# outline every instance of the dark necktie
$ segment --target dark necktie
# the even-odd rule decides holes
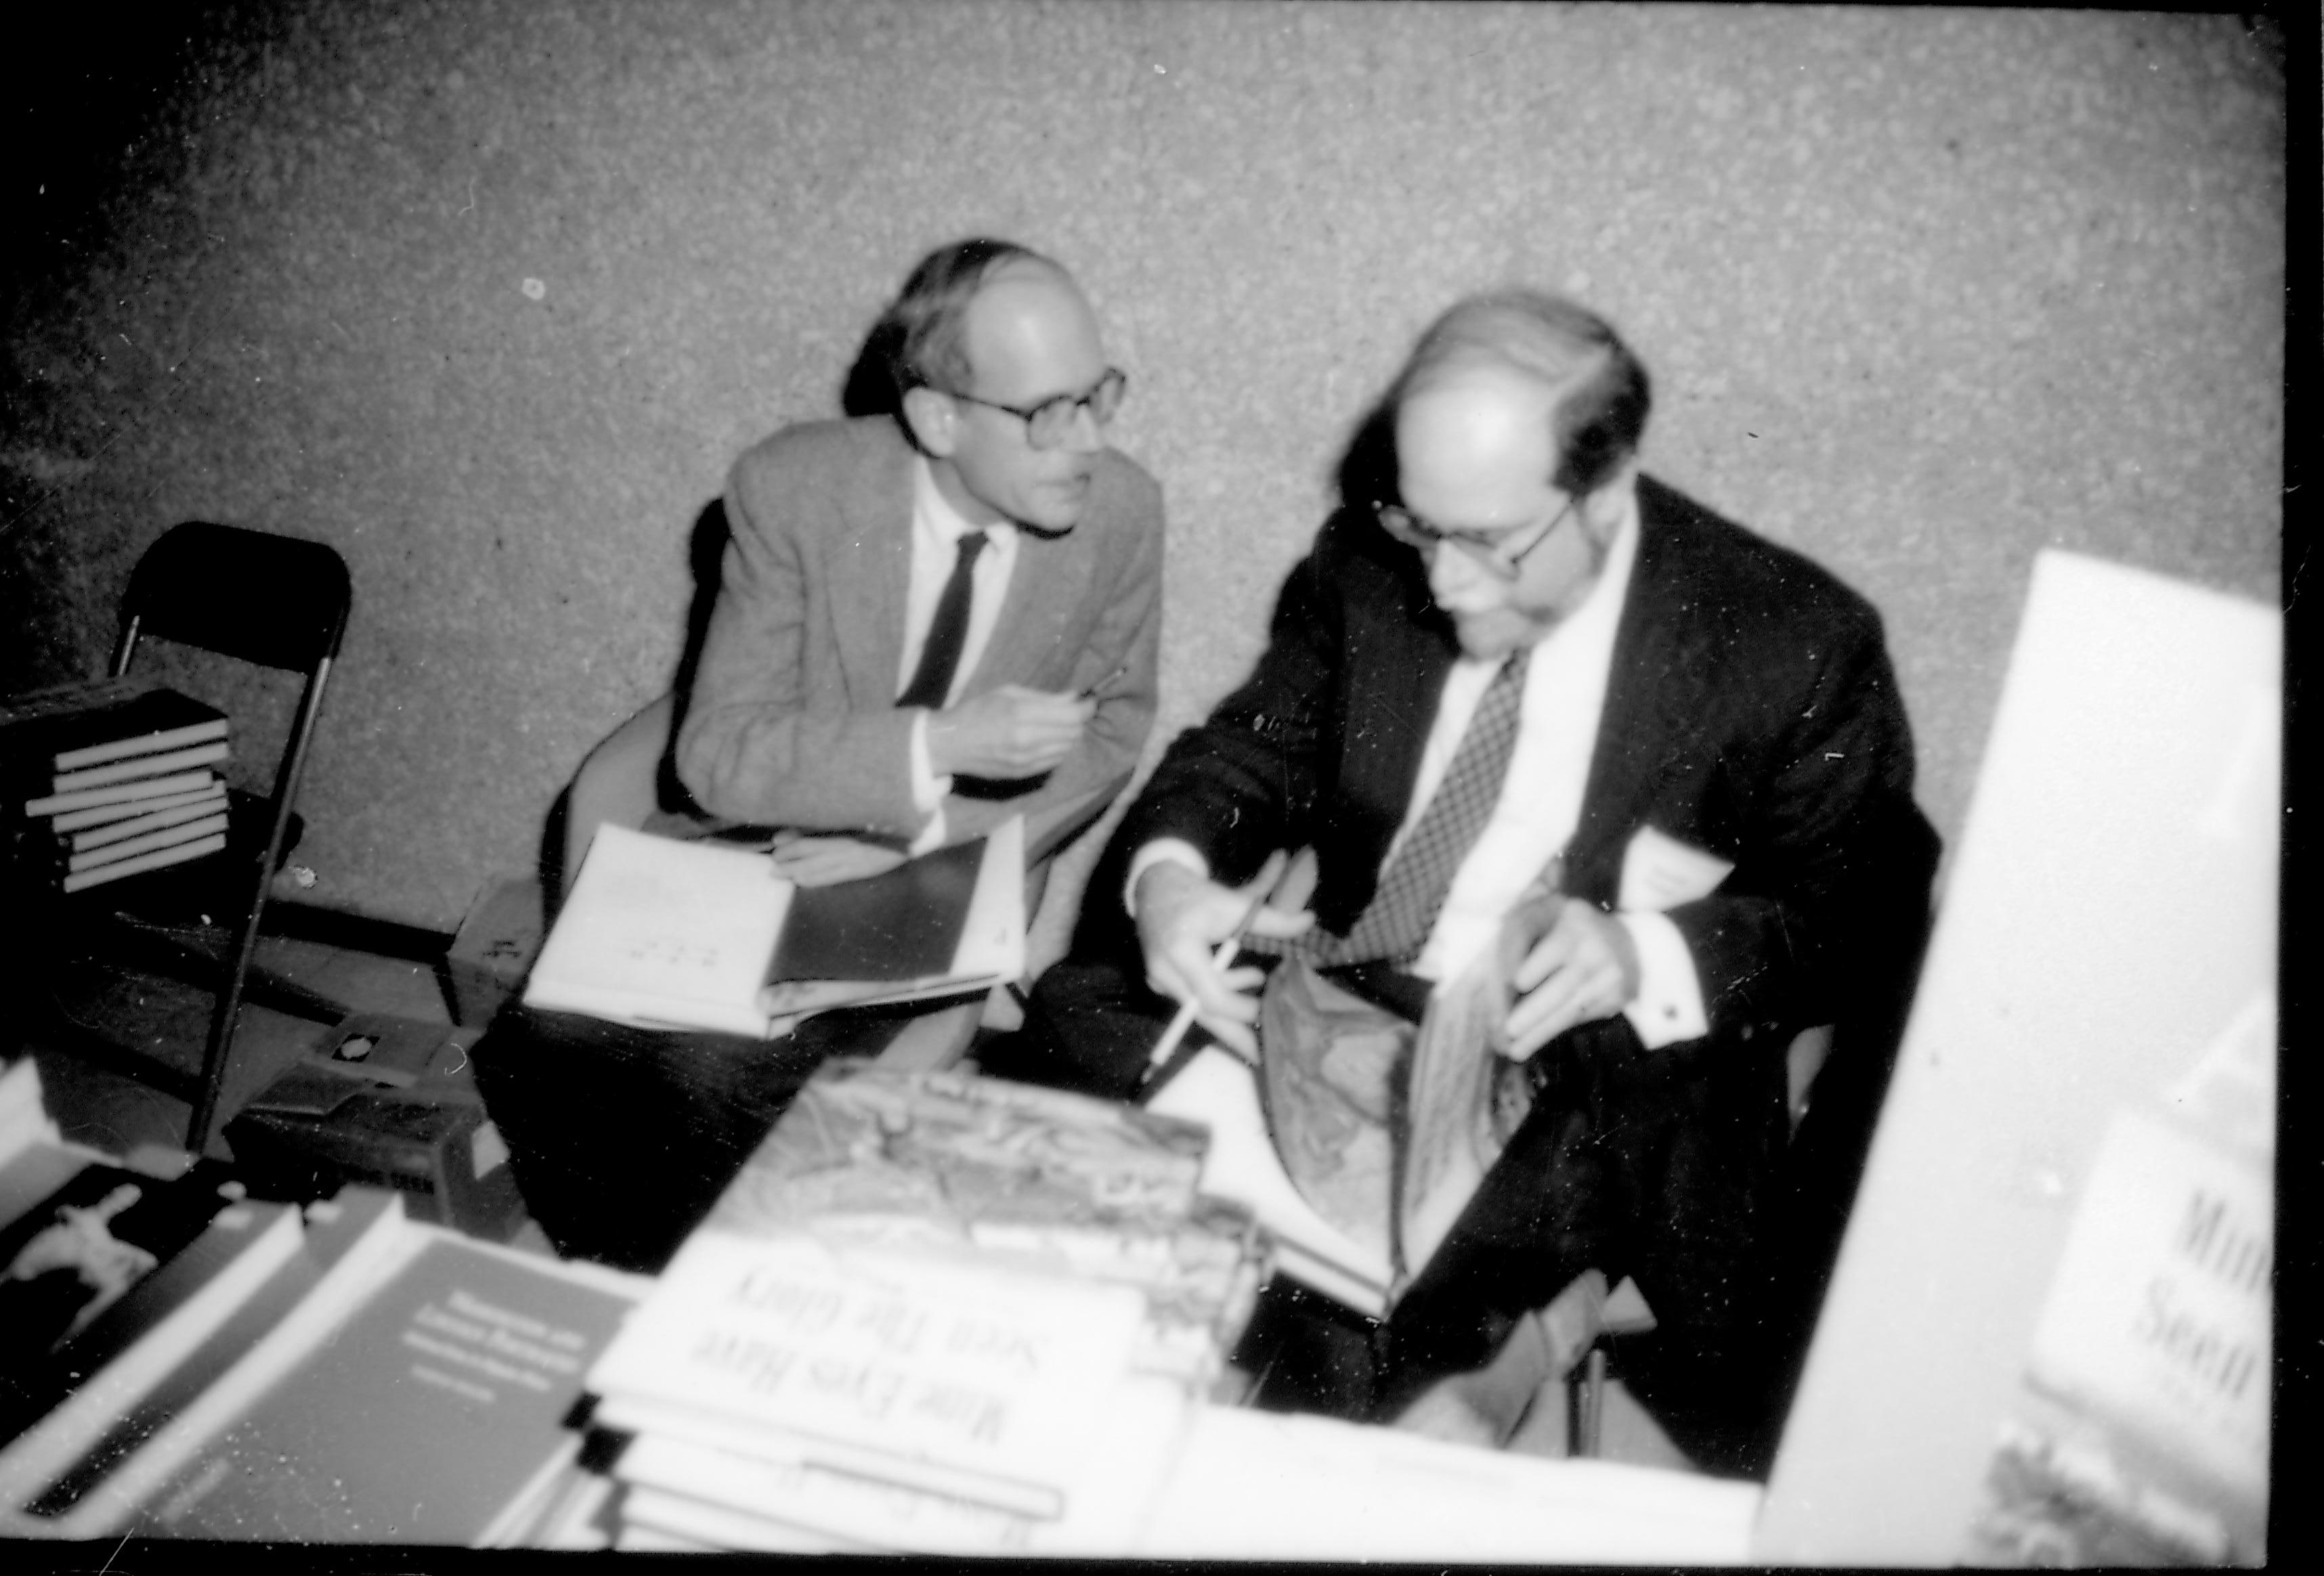
[[[1344,939],[1315,931],[1279,949],[1309,957],[1324,968],[1379,960],[1406,964],[1417,955],[1426,942],[1456,872],[1497,804],[1517,733],[1529,647],[1516,651],[1496,674],[1480,698],[1441,784],[1402,847],[1382,873],[1376,893]]]
[[[984,531],[971,531],[959,538],[957,560],[939,598],[918,667],[911,681],[896,704],[900,707],[927,707],[939,710],[946,704],[967,635],[973,594],[973,573],[976,558],[988,542]]]

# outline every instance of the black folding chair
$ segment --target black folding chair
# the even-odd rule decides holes
[[[154,906],[206,916],[203,927],[226,942],[220,955],[175,945],[163,969],[214,989],[215,1001],[198,1080],[191,1084],[187,1148],[199,1156],[216,1119],[240,1008],[253,980],[253,960],[272,879],[296,834],[293,808],[327,676],[340,647],[351,604],[351,579],[342,557],[327,545],[232,526],[194,521],[171,527],[141,558],[124,598],[112,672],[125,674],[144,641],[157,640],[212,652],[243,662],[301,674],[305,681],[268,796],[234,792],[226,848],[218,854],[79,894],[84,910],[100,908],[135,919]],[[336,1022],[345,1007],[284,982],[263,980],[264,998],[304,1017]]]

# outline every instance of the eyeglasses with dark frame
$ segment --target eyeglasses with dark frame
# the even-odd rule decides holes
[[[1126,392],[1127,373],[1111,366],[1087,392],[1080,395],[1061,394],[1030,407],[1011,406],[964,392],[947,391],[953,398],[1011,415],[1025,422],[1028,444],[1037,448],[1047,449],[1059,447],[1071,436],[1077,413],[1086,409],[1100,429],[1108,424],[1117,412]]]
[[[1440,542],[1457,547],[1482,568],[1506,582],[1517,580],[1525,558],[1553,536],[1581,502],[1580,494],[1570,496],[1564,507],[1549,519],[1525,546],[1512,554],[1506,550],[1507,542],[1524,530],[1491,532],[1440,528],[1398,504],[1374,504],[1375,518],[1390,537],[1426,555]]]

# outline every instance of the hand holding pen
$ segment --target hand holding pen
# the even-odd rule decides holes
[[[1309,880],[1286,879],[1286,871],[1296,864],[1313,871],[1309,856],[1294,862],[1278,850],[1253,880],[1238,889],[1208,880],[1185,864],[1159,862],[1142,871],[1133,901],[1151,988],[1181,1002],[1179,1010],[1150,1056],[1149,1066],[1171,1060],[1190,1028],[1198,1023],[1228,1049],[1255,1063],[1259,968],[1231,966],[1245,934],[1286,937],[1302,934],[1313,922],[1304,907]]]

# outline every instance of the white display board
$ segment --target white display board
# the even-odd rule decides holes
[[[2103,1148],[2126,1122],[2190,1116],[2190,1094],[2261,1014],[2272,1044],[2277,951],[2282,704],[2282,617],[2276,611],[2132,569],[2048,551],[2037,559],[2022,627],[1888,1098],[1757,1529],[1754,1558],[1775,1563],[1950,1563],[1967,1559],[2004,1420],[2018,1406],[2068,1239],[2103,1235],[2112,1194],[2085,1200]]]

